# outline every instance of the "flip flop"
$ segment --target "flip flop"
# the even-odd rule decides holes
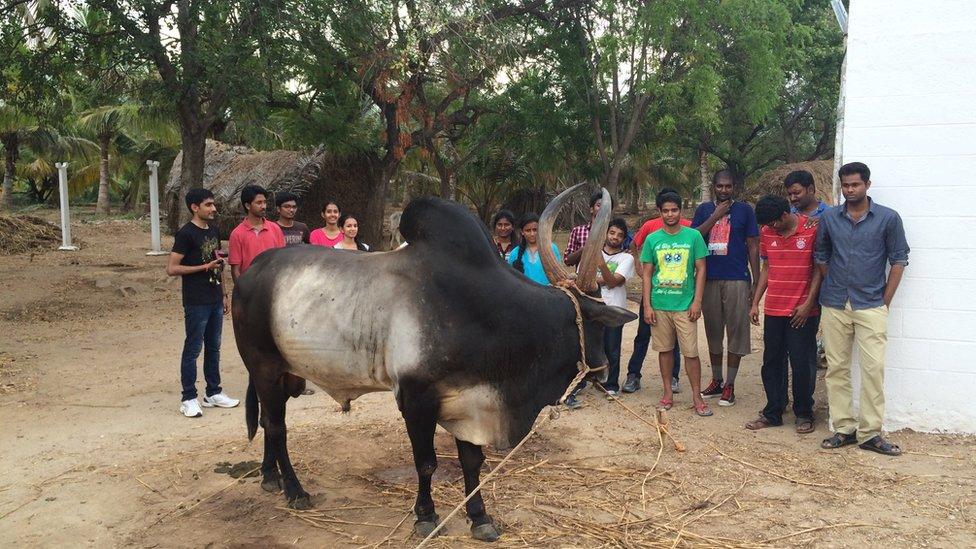
[[[703,402],[699,405],[695,405],[695,412],[698,416],[703,417],[708,417],[713,415],[712,411],[709,407],[707,403]]]
[[[673,401],[669,399],[663,398],[659,401],[658,407],[661,409],[666,410],[670,410],[673,406]]]
[[[814,424],[812,419],[806,418],[801,418],[796,424],[796,432],[799,434],[807,434],[813,432],[815,429]]]

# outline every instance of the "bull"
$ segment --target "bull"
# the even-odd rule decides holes
[[[300,395],[309,379],[348,410],[351,401],[368,392],[392,391],[406,425],[418,478],[415,531],[425,537],[439,522],[431,495],[431,479],[437,465],[433,439],[437,424],[454,436],[467,496],[478,486],[485,444],[508,449],[526,436],[543,407],[557,403],[584,363],[596,369],[608,363],[603,351],[603,327],[617,327],[636,318],[636,314],[583,296],[597,294],[596,272],[612,208],[606,189],[576,276],[568,273],[551,251],[552,226],[558,210],[579,185],[563,192],[548,205],[540,221],[539,254],[550,281],[562,284],[577,276],[569,295],[559,288],[537,285],[499,259],[485,226],[458,204],[434,198],[414,199],[403,212],[400,231],[410,245],[398,251],[370,254],[314,247],[281,248],[263,253],[239,280],[233,294],[233,323],[238,349],[250,376],[245,405],[248,436],[252,440],[259,424],[264,428],[263,489],[282,490],[291,508],[310,508],[310,496],[301,486],[288,455],[285,418],[287,398]],[[479,492],[465,505],[474,538],[493,542],[499,535]]]

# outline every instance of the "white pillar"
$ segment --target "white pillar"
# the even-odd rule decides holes
[[[61,217],[62,244],[58,249],[64,251],[74,251],[78,250],[78,246],[73,246],[71,242],[70,216],[68,194],[67,170],[68,162],[57,162],[56,166],[58,170],[59,182],[60,211]]]
[[[832,193],[835,205],[841,204],[841,193],[840,180],[838,172],[843,163],[843,149],[845,118],[846,84],[846,76],[847,58],[846,51],[842,63],[839,96],[836,113],[835,146],[832,179]],[[846,50],[847,37],[845,35],[844,42]]]
[[[844,54],[842,63],[838,102],[836,112],[835,147],[832,180],[832,192],[835,205],[839,205],[841,201],[840,181],[838,172],[843,163],[843,143],[845,119],[847,53],[848,23],[848,14],[841,0],[830,0],[839,26],[844,34],[843,42]]]
[[[151,231],[151,251],[145,254],[151,256],[166,255],[167,253],[161,249],[161,242],[159,212],[158,179],[158,169],[160,162],[148,159],[147,164],[150,170],[149,183],[150,211]]]

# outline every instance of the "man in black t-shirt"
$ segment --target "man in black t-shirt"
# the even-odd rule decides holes
[[[286,247],[291,247],[309,243],[309,238],[310,232],[306,224],[295,221],[298,205],[298,197],[290,192],[285,191],[276,193],[275,198],[279,216],[277,223],[283,232],[285,239]]]
[[[181,359],[181,375],[182,391],[180,411],[185,417],[199,417],[203,414],[197,399],[196,381],[197,373],[196,363],[202,348],[204,352],[204,375],[206,382],[206,395],[202,402],[204,407],[236,407],[240,402],[226,395],[220,387],[219,356],[223,318],[230,310],[229,290],[223,282],[224,261],[220,256],[220,242],[217,227],[210,224],[215,219],[216,209],[213,195],[208,189],[196,188],[188,191],[185,201],[193,216],[176,234],[173,246],[166,269],[168,276],[182,276],[182,299],[184,310],[186,336]]]

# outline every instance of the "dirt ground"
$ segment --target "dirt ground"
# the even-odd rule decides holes
[[[0,546],[279,547],[413,547],[420,541],[411,532],[415,476],[405,430],[390,393],[366,395],[345,415],[322,391],[289,402],[291,458],[317,509],[305,512],[288,511],[281,495],[262,492],[256,477],[236,480],[226,473],[253,471],[261,457],[261,435],[248,445],[242,409],[206,410],[202,419],[179,416],[179,357],[183,334],[178,282],[163,273],[164,257],[146,257],[149,237],[145,222],[77,216],[73,230],[82,250],[0,257],[0,457]],[[976,438],[897,431],[890,436],[908,452],[895,460],[853,448],[827,452],[817,444],[827,435],[822,382],[817,392],[817,432],[797,436],[788,417],[786,427],[753,433],[741,428],[763,406],[757,353],[745,359],[737,384],[738,404],[703,420],[692,415],[686,379],[670,417],[672,434],[688,448],[681,454],[623,407],[587,389],[581,410],[541,416],[538,432],[485,490],[487,508],[504,530],[498,546],[563,547],[629,547],[894,546],[974,547],[976,538]],[[460,473],[449,434],[437,431],[440,464],[433,489],[442,519],[461,499]],[[246,381],[228,317],[224,329],[222,372],[227,393],[243,398]],[[651,422],[659,395],[654,357],[645,362],[645,388],[621,401]],[[432,547],[475,546],[463,515],[457,515]],[[635,325],[625,328],[624,360],[628,359]],[[492,452],[485,472],[502,457]]]

